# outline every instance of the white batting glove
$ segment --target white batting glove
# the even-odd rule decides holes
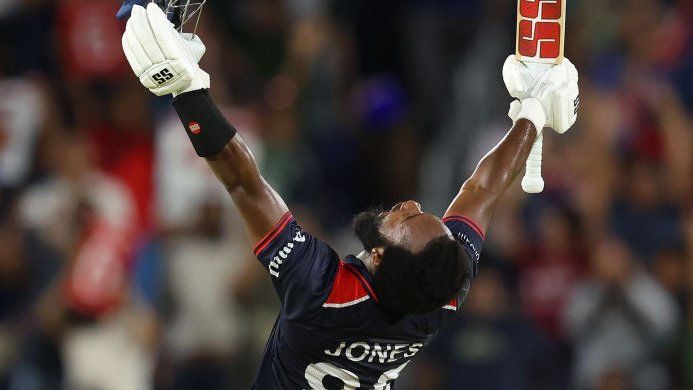
[[[210,79],[208,74],[197,65],[207,49],[198,36],[191,34],[182,34],[175,30],[174,26],[167,18],[165,14],[155,3],[150,2],[146,9],[138,5],[133,6],[131,16],[128,21],[122,39],[123,50],[133,71],[143,85],[158,96],[173,94],[174,97],[181,93],[210,88]]]
[[[568,80],[553,93],[550,111],[551,114],[547,114],[547,126],[552,128],[560,134],[567,132],[573,126],[577,119],[580,101],[579,97],[578,76],[576,68],[570,64],[572,68],[572,72],[569,67]]]
[[[517,119],[524,118],[530,120],[534,125],[538,136],[542,133],[543,129],[546,124],[546,115],[541,102],[536,99],[531,98],[527,98],[521,101],[518,99],[512,101],[509,108],[508,117],[512,120],[514,125],[517,121]]]
[[[523,63],[517,60],[512,55],[507,58],[503,68],[503,78],[510,95],[522,101],[531,97],[536,98],[541,101],[546,113],[546,125],[561,134],[570,129],[577,119],[577,111],[579,104],[578,74],[576,69],[569,59],[565,58],[562,64],[554,66],[548,69],[541,69],[529,68]],[[512,102],[509,115],[514,122],[518,117],[520,110],[519,102]]]
[[[528,119],[534,125],[538,136],[542,133],[543,129],[547,124],[547,119],[544,108],[541,102],[537,99],[530,97],[521,101],[515,100],[511,103],[508,116],[512,119],[514,124],[520,118]]]
[[[504,83],[511,97],[512,97],[522,100],[531,96],[529,94],[543,74],[546,69],[542,68],[531,68],[517,59],[515,55],[509,55],[504,63],[502,73]]]
[[[508,116],[513,122],[514,124],[517,120],[517,117],[520,112],[522,108],[522,105],[520,100],[518,99],[514,99],[510,104],[509,110],[508,112]]]
[[[545,72],[543,76],[539,79],[530,93],[530,97],[538,99],[541,102],[546,114],[546,126],[552,128],[561,135],[571,128],[577,118],[577,112],[579,104],[579,92],[577,76],[577,72],[572,64],[566,61],[565,64],[555,66]]]

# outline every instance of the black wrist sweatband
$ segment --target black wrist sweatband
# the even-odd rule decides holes
[[[233,137],[237,131],[223,116],[212,100],[208,90],[198,90],[179,95],[173,101],[173,105],[192,143],[197,154],[201,157],[211,157],[217,155]]]

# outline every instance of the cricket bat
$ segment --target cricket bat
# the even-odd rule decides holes
[[[517,15],[516,58],[531,68],[547,69],[562,62],[564,55],[564,43],[566,4],[566,0],[518,0]],[[534,143],[526,164],[526,171],[521,183],[523,190],[527,193],[541,193],[545,187],[541,171],[542,167],[543,131]]]

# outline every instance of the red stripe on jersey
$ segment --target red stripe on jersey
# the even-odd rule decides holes
[[[465,223],[471,227],[478,234],[485,240],[485,233],[478,223],[470,218],[459,215],[452,215],[446,217],[442,219],[443,222],[452,221],[452,220],[456,221],[460,221]]]
[[[254,246],[254,252],[257,257],[260,253],[269,246],[272,242],[280,233],[293,218],[291,212],[286,212],[282,217],[269,232],[265,234],[261,240]]]
[[[345,263],[343,264],[350,269],[361,282],[363,287],[367,290],[368,294],[377,302],[379,302],[379,300],[375,292],[370,284],[353,265]]]
[[[453,298],[450,302],[443,307],[445,309],[453,310],[457,310],[458,306],[458,302],[457,298]]]
[[[357,271],[350,268],[348,264],[340,261],[336,275],[329,295],[322,307],[335,307],[337,308],[349,306],[365,301],[369,298],[369,294],[365,287],[359,279]]]

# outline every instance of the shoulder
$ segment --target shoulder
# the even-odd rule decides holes
[[[369,282],[356,266],[340,260],[328,297],[322,306],[325,308],[341,308],[353,306],[373,298],[377,303],[377,298]]]
[[[453,233],[461,228],[465,230],[470,230],[478,236],[481,240],[485,240],[485,233],[479,224],[474,220],[464,216],[460,215],[450,215],[443,218],[442,221],[450,228]]]

